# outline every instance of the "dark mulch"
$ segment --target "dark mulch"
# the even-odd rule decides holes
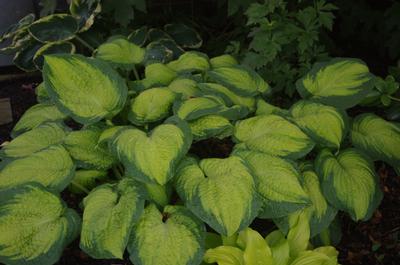
[[[384,192],[384,198],[379,208],[368,222],[353,223],[346,215],[341,215],[342,231],[342,239],[340,243],[337,247],[340,252],[340,262],[344,265],[395,265],[399,264],[400,256],[400,176],[397,176],[392,169],[387,167],[382,163],[377,163],[378,172],[380,177],[382,191]],[[0,143],[10,139],[9,134],[14,124],[26,110],[32,105],[36,103],[34,95],[34,88],[40,80],[36,78],[30,78],[26,80],[15,80],[11,82],[4,82],[0,83],[0,98],[7,97],[11,98],[14,122],[12,123],[0,126]],[[123,261],[119,260],[95,260],[87,256],[84,252],[79,249],[79,241],[76,240],[66,248],[57,265],[126,265],[131,264],[126,256]],[[202,141],[193,145],[190,152],[196,154],[201,158],[208,157],[227,157],[231,151],[233,146],[232,142],[226,139],[221,140],[213,139],[212,140]],[[81,212],[80,205],[82,196],[72,195],[65,191],[62,196],[69,206]],[[269,221],[258,219],[251,225],[260,229],[264,233],[273,230],[273,224]]]

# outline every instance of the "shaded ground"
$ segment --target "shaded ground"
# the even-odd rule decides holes
[[[344,265],[399,265],[400,256],[400,177],[396,175],[392,169],[387,167],[382,163],[377,163],[377,167],[380,178],[381,188],[384,193],[384,198],[379,208],[368,222],[353,223],[346,215],[341,215],[342,229],[343,234],[341,243],[337,247],[340,252],[340,263]],[[14,122],[18,120],[27,108],[36,103],[34,96],[34,88],[40,80],[36,78],[31,78],[27,80],[15,80],[11,82],[0,82],[0,98],[9,97],[12,105]],[[77,240],[65,249],[60,261],[56,264],[61,265],[126,265],[131,264],[126,256],[124,261],[116,260],[94,260],[89,257],[79,249],[79,241]],[[190,151],[202,157],[225,157],[229,154],[232,147],[232,142],[225,140],[213,140],[203,141],[193,145]],[[69,194],[68,191],[63,191],[62,196],[69,206],[81,212],[79,205],[82,198],[78,196]],[[9,139],[9,133],[15,123],[11,123],[0,126],[0,143]],[[251,225],[261,228],[264,232],[272,230],[273,226],[270,221],[262,220],[257,220]]]

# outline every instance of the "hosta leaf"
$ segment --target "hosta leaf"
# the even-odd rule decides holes
[[[373,77],[365,63],[357,59],[343,58],[335,58],[328,62],[324,63],[316,63],[308,74],[304,77],[296,82],[296,86],[298,91],[303,98],[310,98],[314,100],[319,101],[324,104],[331,105],[340,108],[349,108],[358,104],[370,91],[373,85]]]
[[[138,179],[144,182],[157,183],[163,185],[169,181],[174,175],[176,166],[189,149],[192,141],[190,129],[186,123],[174,117],[169,119],[163,124],[158,126],[148,134],[138,129],[127,129],[123,130],[117,135],[112,143],[113,150],[118,155],[119,159],[124,165],[127,171],[127,175]]]
[[[297,215],[292,215],[289,221],[289,231],[287,235],[287,240],[289,244],[290,254],[292,258],[296,257],[299,253],[307,249],[309,243],[310,235],[310,229],[308,217],[306,213],[302,213]]]
[[[207,250],[204,256],[204,261],[207,263],[216,263],[219,265],[246,265],[243,255],[244,254],[242,250],[238,248],[230,246],[219,246],[219,247]]]
[[[30,182],[37,182],[50,189],[59,192],[63,190],[70,182],[74,175],[75,167],[67,151],[61,145],[55,145],[26,157],[13,160],[5,164],[3,169],[0,172],[0,189],[10,188]]]
[[[174,60],[178,59],[181,55],[185,53],[185,52],[174,40],[170,39],[162,39],[158,41],[158,43],[164,46],[169,50],[172,51],[172,58],[170,59]]]
[[[87,190],[89,191],[96,187],[98,185],[107,178],[107,171],[97,170],[89,169],[91,170],[77,170],[75,173],[74,177],[71,182],[71,184],[68,188],[71,192],[79,194],[84,193],[86,189]]]
[[[165,32],[175,40],[181,47],[186,48],[195,49],[200,48],[203,42],[202,38],[201,37],[198,32],[197,32],[192,28],[189,27],[184,24],[180,24],[176,23],[178,24],[168,24],[164,26],[164,28]]]
[[[42,82],[35,88],[36,100],[40,103],[50,103],[50,99],[46,89],[43,82]]]
[[[148,30],[147,26],[143,26],[139,28],[138,28],[128,35],[127,39],[131,42],[139,46],[143,46],[146,42],[148,37]]]
[[[201,95],[201,91],[199,90],[197,86],[197,82],[191,79],[187,78],[178,78],[174,80],[169,84],[168,89],[176,93],[181,95],[182,99],[187,99],[193,97],[197,97]]]
[[[97,144],[102,131],[102,130],[96,127],[92,126],[91,127],[77,131],[73,131],[68,134],[64,141],[64,145],[70,154],[72,158],[76,161],[78,166],[91,169],[93,168],[100,169],[104,170],[110,168],[115,161],[115,159],[107,149]]]
[[[221,139],[232,135],[233,131],[233,127],[229,120],[224,117],[217,115],[208,115],[200,118],[196,120],[189,122],[190,129],[193,135],[193,139],[197,141],[210,138],[212,137],[216,137]]]
[[[101,11],[101,6],[100,1],[94,0],[89,1],[83,0],[73,0],[70,2],[70,6],[69,8],[71,15],[75,17],[78,20],[79,32],[84,32],[91,28],[94,22],[95,16],[99,14]]]
[[[134,228],[128,248],[131,261],[137,265],[157,265],[161,264],[166,265],[196,265],[200,263],[202,259],[204,251],[205,228],[203,224],[186,209],[181,206],[166,206],[161,214],[154,205],[149,205],[142,216],[138,223]]]
[[[147,65],[145,69],[145,76],[147,80],[151,81],[152,85],[165,86],[169,85],[172,81],[177,76],[176,72],[165,65],[161,63],[152,63],[154,64]]]
[[[258,213],[261,203],[256,192],[256,183],[251,174],[250,170],[242,159],[235,156],[223,159],[212,158],[208,159],[204,159],[199,162],[192,158],[186,158],[179,167],[176,177],[176,188],[180,197],[185,203],[185,205],[201,219],[222,235],[229,236],[246,227],[252,222]]]
[[[156,28],[151,28],[148,32],[149,41],[158,41],[162,39],[169,39],[172,37],[167,34],[167,33],[160,29]]]
[[[128,242],[131,229],[134,223],[140,216],[144,207],[144,198],[134,180],[124,179],[118,183],[114,184],[104,184],[94,189],[83,201],[84,208],[80,246],[84,251],[94,258],[114,258],[123,259],[123,255]]]
[[[273,114],[285,117],[289,116],[289,111],[285,109],[281,109],[281,108],[268,103],[262,99],[258,99],[256,105],[256,114],[254,115],[262,115]]]
[[[172,191],[172,188],[170,184],[162,185],[150,183],[145,183],[143,184],[146,190],[147,194],[149,200],[153,202],[158,206],[160,207],[164,207],[169,204],[170,199]]]
[[[235,126],[234,136],[239,143],[238,148],[245,148],[270,154],[295,159],[303,157],[313,149],[314,145],[310,138],[306,135],[295,125],[283,118],[279,116],[271,114],[272,115],[261,115],[237,122]]]
[[[183,119],[189,121],[195,120],[201,117],[208,115],[217,113],[225,109],[226,107],[223,102],[215,97],[211,96],[204,96],[202,97],[190,98],[182,102],[177,102],[174,106],[174,114]]]
[[[123,38],[113,38],[98,47],[95,53],[95,57],[117,65],[117,66],[132,67],[136,64],[141,63],[144,59],[145,54],[145,50]]]
[[[347,117],[345,113],[340,111],[334,107],[315,102],[302,100],[293,105],[290,110],[290,113],[295,123],[310,137],[318,144],[321,146],[339,149],[341,143],[346,133],[348,125]]]
[[[127,87],[124,80],[107,64],[97,59],[88,58],[78,55],[51,55],[45,57],[45,63],[43,69],[43,76],[46,88],[53,102],[65,113],[78,122],[85,124],[92,124],[104,118],[110,118],[120,112],[124,105],[127,95]]]
[[[327,200],[335,207],[340,210],[347,211],[354,220],[364,220],[369,219],[382,198],[373,164],[368,158],[355,149],[348,149],[342,152],[336,157],[325,148],[318,156],[315,162],[316,170],[320,179],[322,191]]]
[[[0,193],[0,262],[4,264],[13,265],[18,265],[22,264],[31,265],[51,265],[56,263],[61,256],[64,248],[79,234],[80,226],[80,219],[78,215],[74,210],[67,208],[65,203],[56,195],[45,190],[41,185],[35,184],[30,184],[19,188],[13,189]]]
[[[265,240],[269,246],[270,246],[273,258],[273,264],[276,265],[287,265],[290,258],[290,248],[289,244],[284,235],[281,231],[277,230],[276,230],[267,235],[266,239]]]
[[[149,43],[146,47],[146,51],[144,63],[145,65],[149,65],[155,63],[165,63],[171,61],[173,58],[173,51],[169,49],[164,45],[157,41]]]
[[[54,54],[63,53],[74,53],[75,51],[75,45],[70,42],[59,42],[61,43],[55,42],[57,43],[49,43],[44,45],[39,49],[38,49],[33,58],[33,62],[38,70],[42,69],[44,61],[44,55]]]
[[[34,63],[33,59],[35,55],[40,49],[43,45],[44,44],[34,41],[29,43],[16,53],[13,59],[13,63],[19,68],[23,70],[23,71],[30,72],[37,70],[37,69]]]
[[[211,71],[207,72],[210,81],[218,83],[230,89],[234,92],[242,96],[254,96],[260,93],[266,93],[270,91],[269,85],[255,72],[245,67],[237,65],[237,66],[226,67],[222,67],[216,68]]]
[[[207,71],[210,67],[207,55],[197,52],[187,52],[183,54],[182,54],[178,59],[169,63],[168,62],[168,67],[172,69],[177,72],[202,72]]]
[[[67,116],[58,110],[56,106],[49,104],[36,104],[28,109],[23,115],[12,130],[11,135],[14,137],[22,133],[30,130],[37,127],[42,124],[46,122],[55,122],[63,120],[67,118]]]
[[[224,102],[229,106],[236,105],[244,106],[248,108],[251,112],[255,110],[255,106],[256,100],[252,97],[244,97],[236,94],[227,88],[221,85],[213,83],[199,83],[198,86],[202,92],[206,94],[208,93],[216,95],[222,98],[223,98]]]
[[[240,232],[238,238],[237,243],[240,248],[244,250],[243,257],[246,265],[273,265],[273,259],[271,250],[262,236],[256,231],[250,228],[246,228],[246,229]]]
[[[63,140],[66,135],[66,132],[62,126],[56,123],[48,123],[35,128],[17,137],[9,143],[3,147],[0,151],[0,157],[15,158],[27,156],[36,152],[44,149],[51,145],[59,143]]]
[[[29,26],[29,33],[36,39],[41,42],[52,42],[68,40],[73,39],[78,30],[78,26],[77,21],[73,16],[66,14],[55,14],[48,16],[44,17],[36,21]]]
[[[312,251],[306,251],[300,252],[298,256],[294,259],[290,265],[322,265],[320,264],[327,265],[336,265],[340,264],[337,261],[337,257],[328,255],[322,251],[319,248]],[[331,252],[338,252],[332,247],[322,247],[325,248],[329,248]]]
[[[130,107],[129,120],[134,124],[138,125],[142,125],[148,123],[155,122],[163,119],[169,116],[172,105],[176,97],[175,93],[165,88],[151,88],[140,93],[137,97],[133,99]]]
[[[273,218],[285,216],[292,212],[303,208],[310,203],[308,196],[300,184],[300,174],[292,163],[281,158],[258,152],[252,151],[236,150],[234,154],[241,157],[248,162],[258,182],[257,190],[263,200],[263,211],[258,215],[263,218]]]
[[[27,26],[29,26],[35,19],[35,15],[32,13],[30,13],[22,18],[16,23],[9,26],[0,36],[0,42],[2,42],[6,39],[11,38],[21,33],[21,31],[26,31]]]
[[[232,56],[228,54],[225,54],[220,56],[214,57],[210,59],[210,63],[212,68],[227,67],[233,66],[239,64],[237,60]]]
[[[351,133],[352,144],[365,152],[371,157],[376,160],[382,160],[390,164],[394,167],[400,167],[400,124],[389,122],[373,114],[364,114],[356,117],[354,120]]]

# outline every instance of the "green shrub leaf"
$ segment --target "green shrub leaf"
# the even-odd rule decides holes
[[[84,251],[94,258],[101,259],[114,258],[123,259],[123,255],[126,248],[133,223],[140,217],[144,207],[144,198],[135,182],[130,179],[122,179],[119,183],[113,184],[104,184],[94,189],[83,201],[84,208],[80,246]]]
[[[351,134],[352,143],[358,148],[368,154],[372,159],[385,161],[394,167],[400,167],[400,124],[389,122],[373,114],[364,114],[356,117],[353,123]]]
[[[263,218],[273,218],[285,216],[293,212],[303,208],[310,204],[310,200],[300,184],[300,174],[292,163],[281,158],[266,154],[254,151],[236,150],[234,154],[239,156],[249,164],[258,182],[257,190],[263,200],[263,211],[258,215]]]
[[[151,88],[140,93],[137,97],[133,99],[130,107],[129,120],[134,124],[138,125],[142,125],[148,123],[159,121],[167,117],[170,113],[171,108],[173,103],[176,98],[176,94],[173,92],[165,88]]]
[[[67,118],[67,116],[58,110],[56,106],[49,104],[36,104],[27,110],[16,124],[11,133],[12,136],[15,137],[20,134],[30,130],[37,127],[42,124],[46,122],[54,122],[61,121]]]
[[[340,210],[347,211],[354,220],[364,220],[369,219],[382,198],[373,164],[368,158],[355,149],[348,149],[339,153],[337,157],[325,148],[318,156],[315,162],[317,172],[319,176],[323,193],[327,200],[335,207]]]
[[[346,133],[348,125],[347,117],[345,113],[340,111],[334,107],[311,101],[302,100],[293,105],[290,110],[290,113],[295,123],[311,138],[318,144],[321,146],[339,149],[341,143]]]
[[[2,148],[0,152],[0,157],[15,158],[27,156],[44,149],[52,145],[57,144],[62,142],[66,134],[64,127],[59,124],[55,123],[48,123],[39,126],[25,133],[20,135],[13,140]]]
[[[0,172],[0,189],[10,188],[30,182],[37,182],[50,189],[59,192],[68,186],[74,175],[75,167],[71,158],[65,148],[60,145],[55,145],[26,157],[13,160],[5,164],[3,168]]]
[[[118,155],[119,159],[124,165],[127,171],[127,175],[138,179],[145,182],[156,183],[163,185],[169,181],[174,175],[176,166],[189,149],[192,141],[192,137],[190,129],[186,123],[174,117],[167,120],[166,123],[158,126],[148,134],[138,129],[127,129],[123,130],[117,135],[112,143],[114,152]]]
[[[127,95],[127,87],[124,80],[111,67],[101,60],[88,58],[78,55],[51,55],[45,57],[45,63],[43,69],[43,76],[46,88],[51,98],[62,111],[78,122],[85,124],[92,124],[104,118],[110,118],[120,112],[124,105]]]
[[[342,58],[335,58],[328,62],[324,63],[316,63],[308,74],[304,77],[296,82],[296,86],[298,91],[302,97],[307,99],[310,98],[314,100],[319,101],[324,104],[346,109],[356,105],[369,93],[373,86],[373,77],[365,63],[358,59]]]
[[[166,265],[196,265],[200,263],[202,259],[204,251],[205,229],[204,225],[186,209],[181,206],[166,206],[161,214],[154,205],[150,205],[145,209],[144,213],[138,223],[134,228],[128,248],[130,254],[130,258],[133,263],[139,265],[157,265],[161,264]]]
[[[295,159],[303,157],[313,149],[314,145],[313,141],[295,125],[280,116],[274,115],[261,115],[237,122],[235,126],[234,137],[238,143],[237,148],[245,148],[270,154]]]
[[[261,205],[261,202],[256,192],[256,184],[250,170],[241,158],[233,156],[228,158],[222,159],[212,158],[208,159],[204,159],[199,162],[192,158],[186,158],[179,167],[176,177],[176,188],[179,195],[187,207],[201,219],[219,233],[226,236],[230,236],[249,225],[257,215]]]
[[[63,250],[71,241],[77,237],[80,229],[80,219],[78,215],[74,210],[67,208],[64,202],[56,195],[45,190],[41,185],[35,184],[30,184],[18,188],[5,191],[0,193],[0,262],[4,264],[13,265],[18,265],[22,264],[31,265],[51,265],[56,263],[61,256]]]
[[[29,26],[29,33],[36,39],[41,42],[53,42],[69,40],[75,37],[75,33],[77,33],[78,29],[78,25],[77,21],[73,16],[66,14],[55,14],[48,16],[44,17],[36,21]]]

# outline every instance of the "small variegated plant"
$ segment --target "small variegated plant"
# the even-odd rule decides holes
[[[91,58],[67,54],[44,56],[43,82],[37,89],[38,103],[26,112],[11,132],[13,140],[2,144],[0,170],[0,264],[48,265],[56,263],[66,246],[80,235],[80,248],[95,259],[122,259],[126,250],[134,265],[198,265],[202,262],[236,265],[270,264],[274,265],[337,264],[337,252],[331,247],[312,248],[309,239],[327,235],[338,211],[345,211],[356,221],[369,219],[382,198],[373,161],[382,160],[396,169],[400,169],[400,126],[371,113],[349,118],[346,109],[358,104],[371,92],[375,80],[364,63],[356,59],[339,58],[316,64],[309,73],[297,82],[296,87],[302,99],[287,110],[269,104],[270,86],[258,74],[239,64],[233,57],[226,55],[211,58],[200,52],[187,52],[169,63],[164,63],[147,50],[119,36],[100,46]],[[206,146],[211,138],[224,139],[235,146],[223,157],[198,155],[192,145]],[[273,220],[279,229],[264,238],[249,227],[256,218]],[[60,198],[60,192],[86,194],[81,203],[80,215]],[[209,244],[212,230],[220,235],[223,243]],[[131,80],[135,66],[143,70],[143,78]],[[211,238],[221,238],[214,234]]]

